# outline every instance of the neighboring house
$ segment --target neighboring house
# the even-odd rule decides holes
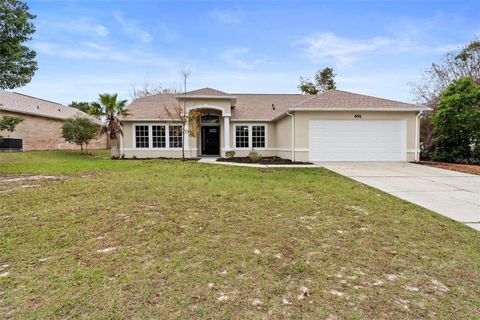
[[[33,97],[18,93],[5,91],[0,91],[0,116],[6,115],[19,116],[25,120],[17,126],[15,130],[11,135],[12,138],[21,138],[23,141],[23,150],[30,150],[67,149],[78,149],[78,145],[67,143],[62,136],[62,126],[64,121],[69,118],[77,116],[87,116],[86,114],[77,109],[69,107],[53,102]],[[99,149],[106,148],[106,135],[104,135],[89,144],[89,149]],[[4,136],[8,136],[8,133],[3,133]]]
[[[247,156],[251,150],[256,150],[264,156],[277,156],[298,161],[414,161],[419,159],[419,113],[425,109],[410,104],[337,90],[331,90],[318,95],[284,94],[230,94],[209,88],[205,88],[180,94],[158,94],[136,100],[128,107],[130,114],[122,119],[124,141],[121,141],[121,152],[127,157],[181,157],[181,143],[185,140],[185,148],[187,157],[212,156],[225,156],[225,151],[234,150],[237,156]],[[196,137],[182,138],[177,122],[169,120],[164,108],[171,108],[177,105],[182,106],[185,98],[188,110],[196,109],[201,110],[200,129]]]

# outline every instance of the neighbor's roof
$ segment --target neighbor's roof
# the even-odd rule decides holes
[[[37,98],[14,92],[4,91],[0,91],[0,110],[23,114],[27,114],[36,116],[52,118],[63,120],[76,116],[86,116],[86,114],[77,109],[65,106],[61,104]]]
[[[205,97],[212,96],[229,98],[234,96],[231,120],[258,120],[267,121],[274,120],[283,116],[289,111],[316,110],[388,110],[392,111],[401,110],[423,110],[415,105],[401,102],[362,95],[339,90],[330,90],[326,92],[315,96],[300,94],[246,94],[238,93],[230,94],[210,88],[206,88],[188,92],[186,97]],[[155,95],[138,99],[128,106],[129,115],[123,118],[128,121],[137,120],[142,120],[167,119],[165,108],[172,110],[174,106],[179,104],[176,98],[182,95],[164,94]]]

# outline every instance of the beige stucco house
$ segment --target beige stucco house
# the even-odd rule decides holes
[[[2,132],[3,136],[10,136],[13,138],[19,138],[23,140],[23,150],[45,150],[68,149],[79,149],[77,145],[66,142],[62,136],[62,125],[66,119],[77,116],[87,116],[86,114],[77,109],[53,102],[14,92],[4,91],[0,91],[0,116],[4,115],[19,116],[25,120],[17,126],[15,131],[11,134],[7,132]],[[107,147],[107,137],[104,135],[89,143],[89,149],[103,149]]]
[[[331,90],[315,96],[298,94],[231,94],[209,88],[205,88],[180,94],[159,94],[138,99],[128,107],[130,114],[122,119],[123,133],[121,144],[121,153],[126,157],[148,158],[159,157],[180,157],[183,142],[187,157],[216,156],[225,156],[225,151],[234,150],[237,156],[247,156],[251,150],[255,150],[265,156],[277,156],[298,161],[414,161],[419,159],[419,116],[423,109],[415,105],[337,90]],[[201,112],[197,133],[194,138],[186,134],[183,138],[178,122],[172,120],[166,111],[185,103],[187,112],[195,109]]]

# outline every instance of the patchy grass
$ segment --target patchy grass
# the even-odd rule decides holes
[[[83,155],[78,151],[36,151],[21,153],[17,152],[7,153],[0,153],[0,175],[11,174],[65,174],[82,173],[91,171],[106,170],[115,170],[132,167],[141,167],[141,162],[114,161],[110,160],[110,150],[90,150],[88,155]]]
[[[458,223],[323,169],[264,169],[224,166],[165,160],[143,161],[114,161],[66,152],[35,152],[22,154],[0,154],[0,174],[66,174],[70,179],[41,182],[40,187],[14,190],[0,197],[0,318],[165,318],[174,319],[334,318],[476,318],[480,309],[480,238],[477,232]],[[97,172],[102,174],[79,175],[78,172]]]

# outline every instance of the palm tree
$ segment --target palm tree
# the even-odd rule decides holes
[[[128,115],[128,111],[125,108],[128,100],[123,100],[117,101],[117,94],[100,94],[98,101],[91,104],[91,114],[100,118],[102,118],[105,124],[102,131],[108,133],[111,143],[111,157],[114,159],[119,158],[120,154],[119,145],[117,140],[118,134],[122,135],[122,130],[120,121],[120,117],[123,116]]]

